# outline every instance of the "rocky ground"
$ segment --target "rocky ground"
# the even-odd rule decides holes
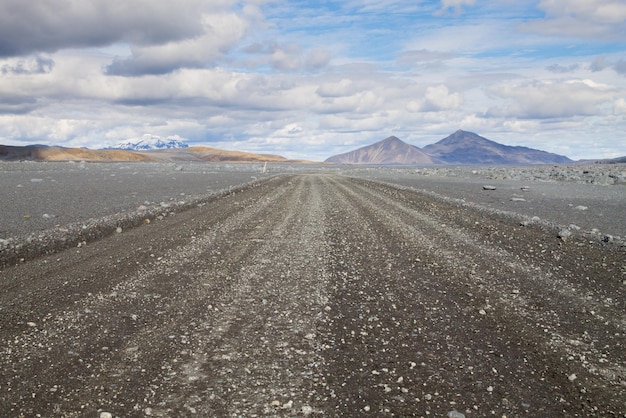
[[[519,218],[411,188],[320,172],[308,174],[280,174],[207,199],[183,210],[102,236],[45,256],[6,258],[0,277],[0,416],[121,416],[468,416],[624,416],[626,412],[625,330],[626,252],[622,244],[579,234],[558,238],[559,230],[540,222],[522,223]]]

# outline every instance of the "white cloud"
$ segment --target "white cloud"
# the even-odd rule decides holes
[[[592,38],[622,40],[626,37],[626,3],[622,0],[541,0],[537,7],[545,12],[547,18],[541,19],[536,19],[527,23],[523,27],[528,30],[555,36],[568,36],[578,38]]]
[[[436,2],[377,0],[351,0],[319,6],[314,3],[289,2],[184,0],[176,5],[154,1],[145,4],[145,17],[134,10],[112,22],[117,3],[97,0],[81,6],[78,2],[59,14],[68,27],[63,31],[42,11],[46,1],[8,3],[19,6],[20,15],[41,26],[43,32],[58,30],[57,37],[45,42],[40,34],[24,40],[0,38],[0,55],[26,54],[0,59],[0,143],[43,143],[98,147],[149,132],[164,137],[178,134],[191,143],[282,154],[296,158],[323,158],[394,134],[423,147],[461,128],[512,144],[542,146],[548,142],[551,150],[565,150],[573,155],[592,137],[616,147],[609,139],[626,130],[626,63],[622,51],[602,50],[604,44],[593,41],[574,42],[560,25],[574,16],[578,23],[591,22],[595,29],[619,25],[621,4],[608,0],[591,2],[597,6],[609,6],[612,17],[601,22],[607,11],[589,9],[583,17],[576,14],[589,8],[579,0],[566,3],[543,1],[539,5],[547,17],[538,20],[536,10],[525,9],[531,2],[500,0],[493,2],[451,1]],[[106,8],[101,22],[94,22],[92,7]],[[533,32],[520,32],[520,20],[530,20]],[[557,23],[551,36],[544,36],[547,23]],[[159,23],[167,16],[177,23],[158,28]],[[95,26],[90,39],[81,23]],[[450,12],[461,12],[432,17],[440,7]],[[525,13],[507,15],[507,6]],[[55,6],[66,0],[49,0]],[[0,34],[8,32],[0,24]]]
[[[508,104],[491,108],[489,114],[495,116],[501,116],[537,119],[595,115],[602,113],[599,109],[600,105],[614,100],[615,92],[590,80],[573,80],[564,82],[536,81],[513,85],[501,85],[491,89],[491,93],[509,101]]]
[[[460,14],[464,6],[472,6],[475,4],[475,0],[441,0],[441,6],[440,13],[444,13],[451,10],[456,14]]]
[[[167,73],[182,67],[204,67],[212,65],[245,36],[249,23],[239,15],[232,13],[215,13],[203,16],[202,23],[205,32],[202,36],[176,41],[171,41],[163,45],[141,46],[132,47],[132,56],[128,57],[118,58],[107,68],[107,73],[115,75],[137,75],[149,73],[162,74]]]

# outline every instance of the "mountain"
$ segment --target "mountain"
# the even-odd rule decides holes
[[[150,161],[150,158],[141,154],[129,151],[109,149],[110,150],[91,150],[84,148],[67,148],[63,147],[39,145],[23,146],[8,146],[0,145],[0,161],[122,161],[126,162],[131,161]]]
[[[352,164],[433,164],[442,163],[437,159],[432,157],[423,152],[420,148],[406,143],[394,136],[392,136],[374,144],[357,149],[346,153],[333,156],[325,160],[325,162]]]
[[[178,135],[168,136],[166,139],[156,135],[144,134],[142,137],[134,138],[122,141],[107,149],[132,150],[136,151],[141,150],[167,149],[182,148],[186,148],[189,146],[184,143]]]
[[[503,145],[480,136],[474,133],[460,130],[434,144],[423,147],[424,152],[447,163],[454,164],[532,164],[567,163],[572,162],[568,157],[526,147]]]
[[[206,147],[193,147],[138,151],[132,151],[112,149],[102,150],[92,150],[84,148],[70,148],[40,145],[24,146],[8,146],[0,145],[0,161],[87,161],[94,162],[98,161],[123,162],[213,162],[304,162],[289,160],[279,155],[249,153],[236,151],[229,151]]]

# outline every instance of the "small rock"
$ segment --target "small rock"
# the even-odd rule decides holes
[[[490,190],[488,191],[496,190],[496,187],[491,185],[483,185],[483,190]]]
[[[580,205],[575,207],[574,206],[574,210],[582,211],[586,211],[588,208],[588,207]]]
[[[109,412],[100,412],[99,417],[100,418],[113,418],[113,415]]]
[[[603,242],[608,243],[613,241],[614,239],[615,238],[611,235],[608,235],[608,234],[603,237]]]
[[[448,418],[465,418],[465,414],[459,412],[455,410],[448,412],[447,415]]]
[[[521,191],[528,192],[530,191],[530,188],[527,186],[522,186],[520,189]]]
[[[572,232],[568,229],[562,229],[558,234],[558,238],[559,238],[563,241],[565,241],[571,237],[572,236]]]
[[[302,414],[306,416],[310,415],[313,413],[313,409],[311,406],[305,405],[301,407],[301,410]]]
[[[512,196],[511,201],[518,202],[525,202],[526,200],[526,199],[518,197],[513,197]]]
[[[117,233],[122,233],[122,231],[123,231],[121,227],[117,227],[116,230]]]
[[[577,379],[577,375],[573,373],[574,374],[572,374],[568,376],[568,380],[572,382]]]

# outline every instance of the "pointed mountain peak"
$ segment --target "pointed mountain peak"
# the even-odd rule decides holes
[[[459,164],[516,164],[561,163],[570,161],[566,157],[528,148],[503,145],[474,133],[465,131],[459,130],[434,144],[428,145],[423,148],[425,152],[448,163]]]
[[[426,154],[419,148],[409,144],[394,136],[390,137],[370,145],[342,154],[331,157],[326,160],[328,162],[354,164],[435,164],[440,162]]]
[[[405,142],[395,136],[390,136],[385,139],[378,142],[378,143],[383,144],[389,143],[390,144],[394,143],[405,144]]]

